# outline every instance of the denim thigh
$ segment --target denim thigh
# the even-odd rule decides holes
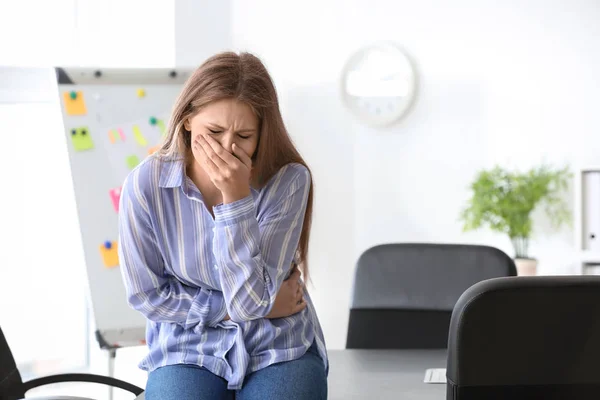
[[[296,360],[274,364],[248,375],[242,388],[236,392],[236,400],[327,400],[327,378],[324,363],[318,352],[314,343],[304,356]]]
[[[211,372],[205,368],[194,365],[184,364],[178,364],[161,367],[151,372],[148,377],[145,394],[145,400],[234,400],[234,392],[227,389],[227,381]]]

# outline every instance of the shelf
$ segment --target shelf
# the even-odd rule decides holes
[[[579,253],[579,258],[582,263],[596,263],[600,264],[600,251],[583,251]]]
[[[582,167],[578,170],[582,173],[589,172],[600,171],[600,165],[589,165],[591,166]]]

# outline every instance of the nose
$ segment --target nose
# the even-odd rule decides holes
[[[229,132],[225,132],[222,136],[220,143],[223,148],[229,152],[232,152],[232,146],[234,142],[234,135]]]

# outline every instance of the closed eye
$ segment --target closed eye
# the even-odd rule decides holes
[[[242,139],[248,139],[252,136],[251,135],[243,136],[245,135],[238,135],[238,137],[240,137]]]
[[[210,129],[209,130],[212,134],[216,134],[221,133],[221,131]]]

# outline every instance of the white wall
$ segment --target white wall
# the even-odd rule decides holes
[[[4,67],[0,65],[0,131],[8,135],[11,149],[0,156],[0,170],[4,187],[0,199],[0,252],[2,259],[0,266],[0,324],[23,375],[29,380],[31,374],[49,374],[80,367],[85,363],[85,349],[86,317],[83,254],[67,151],[63,136],[54,135],[63,131],[54,70],[47,68],[32,68]],[[43,128],[37,123],[32,124],[32,120],[43,121]]]
[[[468,196],[467,186],[477,170],[498,163],[523,169],[541,161],[599,164],[600,158],[600,119],[598,110],[600,86],[600,6],[595,0],[561,1],[502,1],[457,0],[450,3],[431,0],[410,1],[354,0],[289,2],[236,0],[232,2],[232,40],[236,49],[253,51],[263,58],[273,75],[281,95],[285,118],[292,133],[312,167],[317,186],[315,220],[310,258],[315,287],[314,296],[330,349],[344,347],[353,268],[357,256],[368,247],[383,242],[408,241],[463,242],[493,244],[512,254],[507,238],[485,232],[463,234],[457,216]],[[360,46],[378,40],[393,40],[406,49],[418,68],[420,91],[413,109],[406,119],[388,130],[380,131],[360,125],[342,106],[339,94],[339,74],[347,57]],[[571,274],[575,269],[572,232],[567,230],[555,235],[540,234],[532,244],[531,253],[540,260],[540,274]],[[542,220],[538,232],[548,225]]]
[[[58,66],[127,67],[173,67],[175,57],[174,50],[175,31],[174,26],[174,0],[1,0],[0,5],[0,14],[3,18],[0,27],[0,37],[11,39],[0,41],[0,65],[22,66]]]
[[[221,0],[217,1],[207,0],[174,0],[175,42],[175,58],[177,67],[194,67],[199,65],[207,58],[220,51],[231,50],[231,9],[230,0]]]

